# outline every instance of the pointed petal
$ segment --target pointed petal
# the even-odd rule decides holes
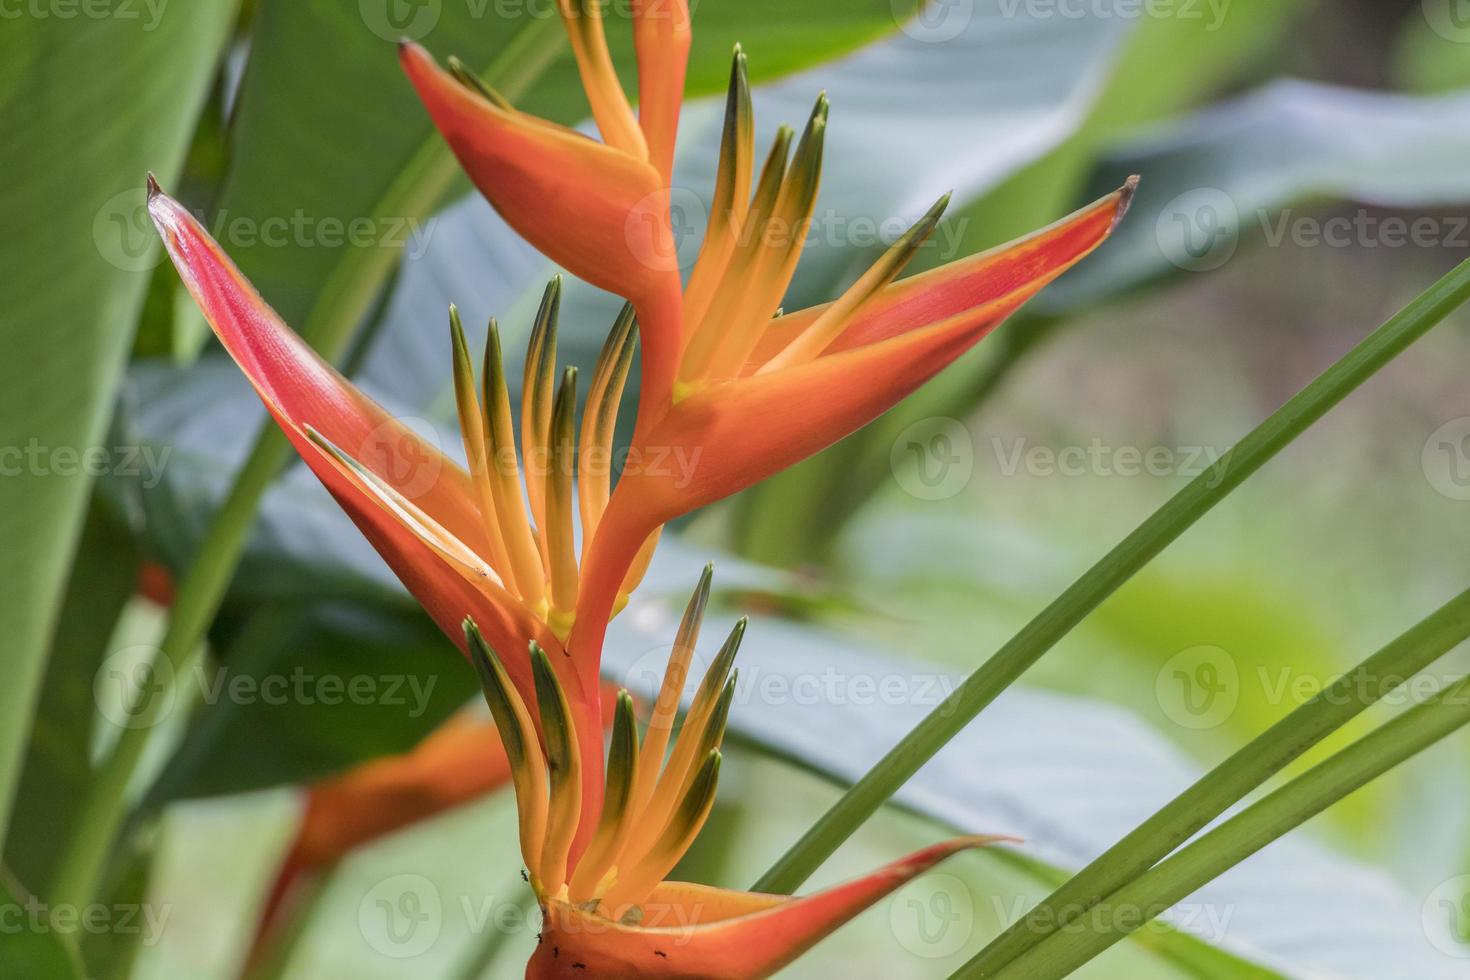
[[[510,596],[487,579],[478,578],[411,527],[367,483],[357,478],[307,433],[308,426],[343,451],[455,541],[481,555],[488,550],[469,475],[360,392],[316,354],[280,320],[194,218],[176,202],[159,192],[152,195],[149,208],[180,275],[229,353],[233,356],[299,453],[407,587],[463,650],[460,620],[472,613],[493,641],[520,650],[528,636],[552,636]],[[529,663],[523,660],[509,666],[529,685]]]
[[[643,133],[635,121],[632,109],[618,79],[608,46],[603,25],[603,0],[558,0],[558,7],[566,29],[592,113],[605,142],[641,159],[647,159],[648,150]]]
[[[702,323],[717,287],[723,279],[749,208],[754,158],[754,126],[746,57],[738,43],[734,51],[716,181],[706,236],[691,274],[685,294],[685,330]]]
[[[786,966],[846,922],[921,873],[958,852],[1003,841],[1001,837],[968,837],[937,845],[890,864],[863,878],[802,898],[732,892],[681,883],[664,883],[648,897],[639,925],[612,922],[565,903],[552,903],[547,907],[542,939],[527,968],[527,980],[554,980],[578,977],[641,977],[674,980],[759,980]]]
[[[671,180],[674,151],[691,41],[690,13],[687,0],[633,0],[634,41],[639,71],[639,122],[646,140],[649,156],[666,184]]]
[[[502,107],[460,83],[419,46],[405,42],[400,49],[401,63],[440,131],[474,183],[514,229],[554,261],[590,283],[637,301],[651,294],[658,282],[678,275],[676,250],[668,220],[668,195],[656,169],[646,161],[575,132]]]
[[[544,889],[540,876],[542,850],[547,824],[548,800],[546,784],[547,768],[530,710],[515,689],[497,653],[487,645],[472,618],[466,618],[464,628],[472,662],[480,679],[485,700],[497,727],[515,785],[521,847],[523,860],[530,873],[532,888],[540,895]]]
[[[574,840],[587,815],[583,810],[584,789],[581,752],[575,721],[564,688],[544,650],[532,641],[530,651],[550,788],[544,847],[541,856],[541,878],[547,888],[558,889],[566,884]],[[596,731],[598,766],[587,778],[597,780],[595,796],[600,811],[602,770],[601,757],[601,728]],[[595,828],[589,825],[584,830],[588,839]]]

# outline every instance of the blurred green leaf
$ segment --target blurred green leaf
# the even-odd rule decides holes
[[[1263,239],[1269,247],[1362,244],[1366,247],[1402,247],[1428,237],[1433,245],[1464,237],[1465,227],[1452,215],[1439,222],[1427,215],[1428,231],[1400,216],[1389,223],[1367,211],[1334,226],[1292,222],[1293,212],[1277,210],[1310,198],[1340,198],[1389,207],[1442,207],[1470,201],[1470,172],[1462,163],[1470,153],[1470,92],[1426,97],[1355,90],[1299,81],[1279,81],[1226,104],[1210,107],[1191,117],[1139,134],[1111,152],[1092,179],[1091,189],[1105,187],[1120,174],[1142,173],[1146,175],[1130,214],[1106,249],[1048,292],[1038,305],[1047,312],[1060,312],[1105,299],[1165,275],[1215,270],[1228,263],[1244,239]]]
[[[1391,73],[1400,87],[1417,92],[1443,92],[1470,86],[1470,29],[1463,20],[1457,22],[1452,17],[1454,2],[1431,0],[1424,5],[1424,16],[1409,16],[1396,42]]]
[[[81,454],[97,452],[151,269],[158,263],[156,239],[147,226],[142,178],[150,167],[167,180],[176,174],[235,7],[226,0],[197,0],[153,9],[139,5],[98,17],[29,16],[7,20],[0,78],[0,127],[9,145],[26,151],[8,154],[0,207],[6,228],[26,230],[0,241],[0,339],[6,351],[4,377],[0,381],[0,442],[15,473],[0,480],[0,576],[9,586],[0,602],[0,631],[7,639],[9,675],[0,699],[0,828],[4,828],[50,634],[59,610],[64,573],[78,536],[91,480]]]
[[[112,646],[117,622],[133,592],[138,570],[138,557],[131,530],[123,523],[108,502],[94,495],[78,550],[51,648],[15,805],[10,836],[5,851],[5,863],[23,880],[40,888],[48,882],[75,815],[75,800],[92,776],[91,756],[97,707],[92,685]]]
[[[7,868],[0,871],[0,914],[9,925],[0,940],[0,975],[19,978],[39,978],[43,980],[83,980],[84,974],[80,957],[72,941],[48,923],[45,917],[45,905],[13,879]]]
[[[107,894],[107,902],[113,909],[136,909],[145,922],[151,907],[147,905],[154,876],[154,863],[159,833],[135,835],[128,843],[127,850],[117,861]],[[81,940],[81,955],[88,969],[88,980],[130,980],[142,949],[150,937],[146,928],[118,928],[86,933]]]
[[[181,705],[186,696],[205,707],[150,792],[148,803],[158,805],[175,799],[222,795],[325,778],[372,758],[406,752],[468,701],[479,688],[464,658],[421,612],[395,613],[360,605],[328,604],[310,609],[276,602],[251,615],[235,635],[217,642],[225,657],[219,664],[202,665],[179,685]]]

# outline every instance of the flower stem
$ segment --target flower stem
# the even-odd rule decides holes
[[[992,977],[1054,933],[1083,918],[1094,904],[1134,880],[1259,786],[1470,636],[1470,593],[1468,589],[1412,627],[1221,763],[1065,883],[971,959],[961,971],[963,977]]]
[[[1463,262],[1345,355],[1221,457],[1219,468],[1198,476],[1118,544],[973,673],[866,774],[755,884],[757,891],[790,893],[886,802],[900,787],[998,696],[1108,597],[1250,476],[1374,374],[1470,298],[1470,261]]]
[[[154,678],[185,678],[201,653],[205,634],[219,608],[246,545],[262,497],[291,456],[288,440],[268,421],[257,438],[226,499],[210,523],[196,557],[180,579],[164,636],[150,664]],[[127,791],[162,709],[172,699],[144,690],[130,706],[131,725],[123,730],[113,751],[103,760],[79,807],[76,835],[63,856],[50,886],[50,901],[83,906],[92,900],[127,807]],[[349,249],[324,284],[301,330],[301,336],[328,360],[339,361],[400,256],[392,249]],[[436,135],[422,145],[375,206],[379,215],[428,215],[449,189],[459,171],[453,158]],[[558,18],[533,18],[486,71],[486,79],[514,98],[529,88],[552,62],[563,41]]]
[[[1396,718],[1290,782],[1111,895],[1097,909],[1088,928],[1058,931],[1026,956],[1011,963],[994,976],[1008,980],[1047,980],[1064,977],[1201,887],[1356,790],[1470,722],[1470,676],[1449,686],[1434,698]],[[968,965],[952,975],[952,979],[980,976]]]

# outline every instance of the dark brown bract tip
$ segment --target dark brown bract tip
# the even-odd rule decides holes
[[[1137,174],[1130,176],[1119,190],[1119,203],[1113,224],[1114,228],[1124,219],[1130,208],[1141,179]]]

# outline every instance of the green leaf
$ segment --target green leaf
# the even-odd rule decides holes
[[[223,661],[194,668],[181,681],[177,703],[202,702],[204,708],[149,793],[147,804],[154,807],[179,798],[207,797],[312,781],[335,775],[365,760],[408,751],[470,699],[478,685],[466,660],[421,612],[397,613],[360,605],[326,604],[310,609],[276,602],[254,613],[232,637],[222,637]]]
[[[0,973],[7,977],[42,978],[46,980],[83,980],[84,974],[81,959],[74,943],[69,937],[50,925],[45,918],[45,905],[16,881],[7,869],[0,869],[0,914],[9,925],[0,940]]]
[[[160,833],[153,827],[152,832],[138,835],[130,841],[128,849],[118,860],[111,879],[107,902],[112,908],[122,910],[138,910],[137,915],[145,924],[149,914],[158,907],[147,905],[154,876],[154,865]],[[149,928],[129,928],[104,930],[84,935],[81,940],[81,953],[87,967],[89,980],[130,980],[139,957],[150,940],[157,941],[159,936],[149,936]]]
[[[117,624],[133,592],[138,570],[138,556],[132,533],[106,501],[94,495],[59,617],[15,803],[11,833],[4,860],[20,879],[41,886],[50,881],[59,851],[75,816],[75,801],[93,774],[91,758],[97,709],[93,683],[105,659],[114,650]]]
[[[1454,19],[1455,4],[1430,0],[1424,7],[1424,17],[1411,16],[1405,19],[1405,26],[1396,43],[1390,73],[1401,87],[1417,92],[1445,92],[1470,86],[1470,58],[1466,58],[1466,47],[1470,42],[1470,31],[1463,20]]]
[[[145,228],[143,179],[150,167],[167,179],[176,175],[235,7],[225,0],[199,0],[160,7],[156,16],[145,4],[86,19],[40,16],[7,19],[5,64],[0,69],[0,128],[12,149],[0,195],[0,216],[10,230],[0,245],[0,340],[6,352],[0,386],[0,440],[8,456],[36,448],[17,473],[0,480],[0,576],[9,586],[0,602],[0,631],[6,637],[8,676],[0,700],[0,830],[5,827],[27,729],[69,558],[78,537],[91,479],[77,457],[99,445],[151,270],[157,263],[156,238]]]

